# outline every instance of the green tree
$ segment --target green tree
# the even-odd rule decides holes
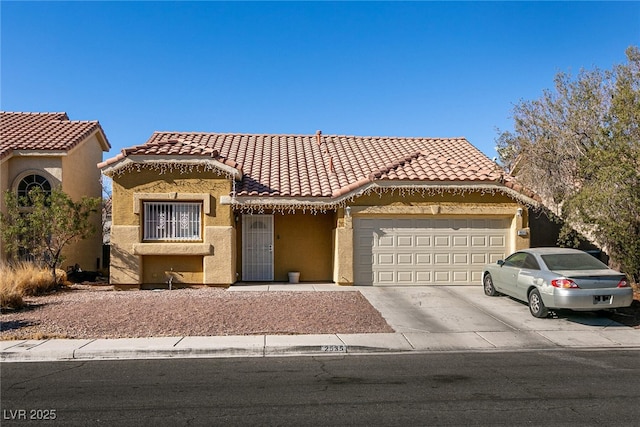
[[[575,80],[562,72],[555,77],[555,91],[545,90],[541,98],[533,101],[522,101],[513,108],[514,132],[500,132],[497,142],[501,163],[520,181],[537,192],[551,211],[563,219],[566,227],[572,227],[590,238],[610,255],[612,263],[637,281],[640,276],[640,50],[633,46],[626,50],[627,62],[615,66],[610,70],[581,70]]]
[[[44,267],[48,267],[52,273],[52,281],[57,282],[55,270],[64,262],[63,249],[73,243],[91,236],[97,231],[92,219],[92,215],[99,213],[101,198],[84,197],[76,203],[66,193],[55,187],[50,194],[37,187],[30,191],[27,197],[18,197],[13,191],[7,191],[4,195],[7,209],[6,213],[0,215],[0,234],[4,240],[9,258],[17,259],[22,255],[29,255],[37,263]]]

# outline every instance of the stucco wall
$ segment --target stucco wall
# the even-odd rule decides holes
[[[111,283],[117,285],[166,284],[166,272],[173,268],[174,283],[217,285],[228,285],[236,281],[235,268],[236,236],[231,206],[219,204],[220,196],[229,194],[232,185],[228,179],[213,172],[194,171],[181,173],[177,170],[162,174],[149,168],[114,176],[112,186]],[[143,242],[142,237],[142,202],[147,201],[173,201],[177,200],[201,201],[203,205],[202,219],[203,225],[202,240],[195,242]]]
[[[297,271],[301,273],[300,281],[332,281],[332,230],[335,226],[334,214],[331,212],[326,214],[305,214],[299,213],[291,215],[275,215],[274,220],[274,277],[276,281],[288,281],[288,272]]]
[[[128,172],[122,175],[114,176],[112,184],[112,220],[114,225],[139,225],[139,217],[134,208],[134,193],[157,193],[161,194],[172,193],[180,194],[207,193],[211,195],[211,214],[204,217],[204,226],[227,226],[232,225],[232,211],[230,205],[221,205],[218,198],[222,195],[228,195],[231,190],[231,184],[228,179],[213,172],[191,173],[181,173],[177,171],[160,175],[156,170],[143,169],[139,172]]]
[[[46,156],[34,155],[17,156],[13,155],[8,161],[9,167],[9,183],[8,181],[9,188],[13,188],[17,187],[18,182],[26,172],[37,173],[44,171],[43,176],[50,180],[52,187],[61,185],[63,175],[62,168],[63,166],[62,157],[58,155],[50,155]]]
[[[95,198],[102,198],[102,187],[100,181],[101,172],[96,166],[102,159],[103,152],[99,140],[94,136],[72,149],[62,159],[62,190],[74,200],[78,201],[84,196]],[[101,211],[92,215],[91,221],[97,232],[93,236],[73,244],[68,250],[65,265],[73,265],[77,263],[85,270],[95,270],[102,267],[102,220]]]
[[[143,283],[148,284],[163,284],[168,283],[169,277],[172,276],[172,284],[203,284],[203,258],[200,256],[178,256],[159,255],[155,256],[144,256],[142,269],[143,273]]]

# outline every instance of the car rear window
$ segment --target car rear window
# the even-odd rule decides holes
[[[542,255],[541,257],[547,266],[549,270],[587,270],[604,269],[609,268],[604,264],[591,255],[584,253],[574,253],[570,254],[564,253],[566,254],[552,254]]]

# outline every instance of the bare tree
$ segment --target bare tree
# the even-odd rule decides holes
[[[627,63],[614,66],[611,70],[581,70],[575,80],[562,72],[555,77],[555,91],[545,90],[540,99],[520,102],[513,108],[514,132],[500,132],[497,142],[500,159],[504,166],[524,184],[535,190],[554,213],[565,220],[567,224],[590,236],[594,242],[608,251],[614,263],[634,278],[639,278],[640,265],[640,50],[633,46],[627,49]]]

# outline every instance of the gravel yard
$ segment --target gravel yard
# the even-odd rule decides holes
[[[114,291],[112,286],[74,285],[66,289],[49,295],[24,298],[28,305],[26,309],[1,314],[1,339],[89,338],[157,337],[166,336],[199,336],[287,334],[381,333],[393,331],[381,315],[358,291],[323,292],[313,291],[294,292],[286,291],[270,292],[262,291],[230,292],[221,288],[182,289],[157,291]]]

